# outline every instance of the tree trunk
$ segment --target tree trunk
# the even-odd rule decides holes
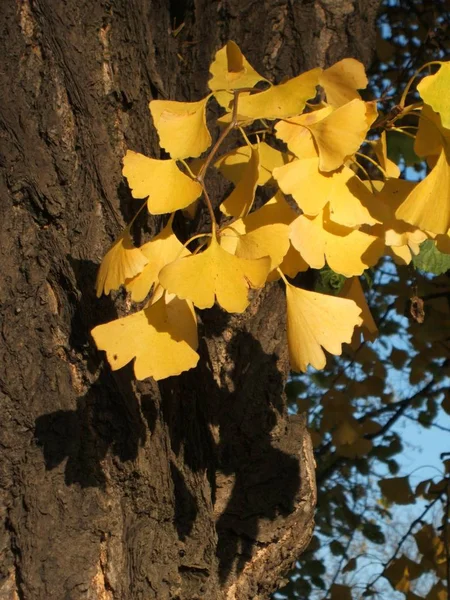
[[[100,259],[136,208],[121,178],[121,159],[128,148],[158,157],[157,138],[149,117],[148,102],[151,98],[196,100],[205,95],[209,62],[227,39],[235,40],[258,71],[276,80],[352,55],[368,63],[374,43],[377,2],[265,0],[1,0],[0,5],[0,72],[1,342],[0,403],[2,417],[0,475],[0,600],[41,600],[258,599],[267,598],[307,544],[312,533],[315,498],[314,463],[308,434],[302,418],[288,416],[283,389],[288,373],[283,292],[276,282],[254,296],[246,314],[229,316],[216,309],[201,312],[201,361],[196,370],[158,384],[150,380],[135,385],[130,367],[113,374],[91,340],[89,330],[119,314],[110,298],[95,299],[94,284]],[[177,35],[171,30],[185,24]]]

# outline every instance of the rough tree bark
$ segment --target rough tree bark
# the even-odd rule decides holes
[[[228,317],[216,309],[201,314],[201,365],[194,371],[157,385],[151,380],[135,385],[130,368],[113,375],[88,336],[91,328],[120,314],[110,298],[96,300],[93,290],[97,268],[103,254],[135,209],[121,178],[121,160],[127,148],[155,155],[158,143],[149,117],[148,102],[151,98],[196,100],[205,95],[209,64],[216,50],[230,38],[236,41],[257,70],[275,80],[352,55],[368,64],[375,38],[374,20],[379,0],[297,0],[1,0],[0,5],[0,189],[1,339],[0,402],[2,423],[0,431],[0,599],[47,600],[252,599],[267,598],[311,538],[315,498],[314,467],[308,434],[301,419],[287,415],[283,389],[288,373],[283,292],[277,283],[255,295],[246,314]],[[175,37],[171,29],[184,23],[184,29]],[[161,220],[149,223],[155,232]]]

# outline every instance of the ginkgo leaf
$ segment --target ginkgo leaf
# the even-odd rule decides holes
[[[359,99],[355,99],[338,108],[321,120],[308,126],[318,148],[320,160],[319,167],[321,171],[333,171],[342,166],[346,160],[358,150],[365,138],[370,126],[366,114],[367,108],[366,103]]]
[[[234,96],[230,93],[222,91],[254,87],[256,83],[267,80],[256,72],[247,60],[236,43],[228,40],[227,44],[216,53],[215,58],[210,67],[210,72],[212,76],[208,83],[209,88],[215,92],[215,96],[220,105],[226,108]]]
[[[290,246],[279,267],[281,272],[289,277],[293,278],[300,272],[308,271],[309,266],[298,251],[294,247],[291,242]],[[278,279],[279,277],[277,270],[276,270],[269,274],[267,281],[272,281]]]
[[[448,155],[449,151],[444,147],[434,168],[412,191],[396,211],[395,216],[423,230],[431,231],[436,234],[445,234],[450,227],[450,168]]]
[[[404,588],[406,579],[409,581],[415,579],[420,576],[421,572],[422,572],[419,564],[403,555],[398,558],[393,560],[383,572],[383,576],[388,579],[394,589]]]
[[[251,155],[242,172],[241,178],[237,182],[236,186],[229,196],[222,202],[220,209],[226,216],[242,217],[248,214],[253,204],[258,183],[260,170],[259,165],[259,153],[258,148],[251,147]]]
[[[329,218],[329,214],[325,211],[316,217],[300,216],[291,224],[291,241],[293,245],[300,253],[304,259],[312,268],[319,269],[325,265],[325,257],[328,264],[333,271],[346,277],[361,275],[367,268],[376,264],[383,253],[384,243],[383,239],[369,234],[333,223]]]
[[[321,120],[333,112],[333,108],[329,106],[311,112],[279,121],[275,126],[276,137],[286,143],[290,151],[300,158],[310,158],[318,156],[318,151],[312,135],[307,125],[312,125]]]
[[[125,287],[131,294],[132,300],[136,302],[140,302],[144,300],[154,285],[158,284],[158,275],[160,271],[164,266],[181,257],[189,255],[190,253],[177,238],[172,229],[173,215],[167,224],[164,228],[155,238],[143,245],[140,249],[143,255],[147,258],[148,262],[139,274],[125,282]]]
[[[417,254],[419,249],[419,244],[423,242],[427,237],[426,233],[404,221],[400,220],[395,217],[395,210],[401,205],[417,184],[413,182],[395,178],[389,178],[385,183],[380,192],[376,195],[380,208],[384,209],[383,223],[374,227],[371,232],[380,236],[384,236],[385,244],[390,247],[394,260],[398,264],[410,264],[413,254]]]
[[[414,150],[417,155],[421,157],[426,157],[428,163],[430,164],[434,157],[438,156],[442,150],[444,144],[450,147],[450,129],[447,129],[442,126],[440,115],[434,111],[429,105],[424,104],[421,111],[415,140],[414,141]]]
[[[170,155],[174,159],[181,159],[200,156],[211,144],[211,136],[206,124],[206,104],[210,96],[197,102],[183,102],[160,100],[152,100],[149,105],[151,114],[160,139],[160,144]]]
[[[106,351],[108,360],[113,370],[119,369],[135,358],[134,369],[136,379],[141,380],[151,376],[156,380],[176,375],[196,366],[199,356],[191,344],[196,341],[196,321],[192,309],[186,301],[174,297],[167,305],[163,296],[157,302],[138,312],[94,328],[91,333],[98,348]]]
[[[134,247],[130,234],[129,228],[127,227],[117,241],[113,244],[104,257],[99,269],[96,282],[96,291],[97,297],[101,297],[102,293],[109,294],[111,290],[117,289],[124,284],[126,280],[135,276],[140,273],[148,262],[148,260],[139,248]]]
[[[315,68],[285,82],[271,87],[265,91],[250,95],[243,95],[239,97],[238,106],[238,113],[244,117],[255,119],[273,119],[290,117],[298,114],[303,111],[306,101],[314,97],[316,93],[316,88],[322,68]]]
[[[218,303],[228,312],[243,312],[249,304],[248,295],[249,287],[258,288],[264,286],[270,266],[270,259],[266,257],[255,260],[248,260],[236,257],[222,249],[214,235],[209,246],[204,252],[176,260],[163,268],[159,275],[159,279],[164,288],[182,298],[190,299],[197,307],[204,309],[212,307],[216,297]]]
[[[333,442],[337,445],[350,445],[357,441],[361,437],[357,422],[353,419],[354,420],[345,420],[334,430],[332,434]]]
[[[281,223],[272,223],[259,226],[242,235],[238,235],[234,254],[240,258],[253,259],[257,259],[266,256],[270,257],[270,272],[280,265],[290,246],[289,233],[289,225]]]
[[[320,76],[319,83],[325,90],[327,100],[328,104],[337,107],[341,106],[352,100],[360,97],[356,90],[367,88],[368,81],[363,64],[355,59],[351,58],[345,58],[324,70]]]
[[[352,600],[353,598],[350,587],[344,585],[333,583],[330,589],[331,595],[331,600]]]
[[[326,205],[330,202],[330,217],[337,223],[350,227],[354,227],[361,224],[368,224],[372,225],[380,221],[373,215],[378,209],[375,199],[368,189],[352,170],[345,166],[333,173],[323,173],[319,171],[319,158],[308,158],[294,161],[282,167],[274,169],[273,176],[284,193],[291,194],[305,214],[314,216],[320,213]]]
[[[341,290],[340,294],[342,297],[352,299],[357,305],[361,311],[362,324],[361,327],[365,341],[374,341],[378,335],[378,329],[371,313],[360,281],[358,277],[354,277],[347,280]]]
[[[213,164],[222,174],[225,177],[237,185],[243,174],[252,154],[252,150],[250,146],[247,145],[237,148],[222,156]],[[283,165],[289,161],[288,157],[283,153],[273,148],[264,142],[260,142],[258,149],[260,162],[259,167],[259,175],[257,183],[260,186],[264,185],[270,181],[273,169]]]
[[[387,153],[387,148],[386,133],[384,130],[379,138],[375,144],[374,142],[373,148],[378,159],[381,167],[384,171],[388,177],[397,178],[400,176],[400,169],[397,164],[388,158]]]
[[[450,62],[441,63],[439,70],[434,74],[426,77],[418,84],[417,89],[421,97],[425,103],[431,106],[434,111],[440,114],[441,120],[443,127],[450,129],[450,97],[448,92],[450,88]]]
[[[335,355],[342,355],[342,343],[350,343],[354,327],[361,324],[360,310],[355,303],[351,300],[326,295],[301,289],[287,283],[286,287],[287,305],[287,331],[289,351],[292,370],[305,372],[309,364],[318,369],[323,369],[326,363],[326,358],[322,348]]]
[[[148,196],[147,204],[149,212],[153,214],[162,214],[176,211],[187,207],[195,201],[202,193],[201,185],[182,172],[178,167],[175,160],[161,160],[153,159],[132,151],[128,151],[123,160],[123,174],[127,179],[134,198],[144,198]]]

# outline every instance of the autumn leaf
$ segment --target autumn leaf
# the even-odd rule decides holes
[[[98,349],[106,351],[108,361],[114,371],[121,368],[135,358],[134,371],[136,378],[140,380],[150,377],[158,380],[177,375],[184,371],[195,367],[200,357],[196,351],[197,330],[195,314],[188,302],[174,297],[168,301],[163,296],[155,303],[136,313],[96,327],[91,332]]]
[[[155,238],[143,245],[140,249],[148,262],[137,276],[127,280],[125,284],[127,291],[131,292],[132,301],[139,302],[144,300],[154,285],[159,284],[158,275],[161,269],[166,265],[181,257],[189,255],[190,253],[177,238],[172,229],[173,215],[167,224],[164,228]]]
[[[218,303],[228,312],[243,312],[249,303],[248,296],[248,288],[258,288],[264,285],[270,266],[270,258],[266,257],[255,260],[248,260],[234,256],[221,248],[214,235],[207,249],[203,253],[178,259],[163,268],[159,275],[160,284],[170,292],[175,294],[179,297],[191,300],[196,306],[203,309],[212,307],[216,297]]]
[[[366,103],[359,99],[355,99],[350,102],[338,108],[320,120],[308,126],[317,146],[320,158],[319,169],[326,172],[335,170],[342,166],[346,160],[358,150],[365,138],[370,125],[366,115],[367,108]]]
[[[325,368],[326,358],[322,348],[335,355],[341,355],[342,349],[342,343],[350,343],[354,327],[361,324],[360,310],[355,303],[351,300],[320,294],[295,287],[288,283],[286,287],[287,305],[287,329],[289,352],[292,370],[305,372],[309,364],[318,369]]]
[[[325,263],[325,259],[332,270],[347,277],[361,275],[367,268],[376,264],[383,253],[384,243],[382,239],[372,235],[336,224],[330,221],[328,213],[325,211],[316,217],[300,216],[291,224],[291,240],[293,245],[300,253],[304,259],[312,268],[321,269]]]
[[[213,164],[221,173],[225,177],[237,185],[242,178],[246,168],[252,155],[252,148],[247,145],[234,149],[221,157]],[[257,184],[260,186],[266,185],[272,178],[272,172],[274,168],[281,166],[289,161],[288,157],[283,153],[273,148],[264,142],[260,142],[258,147],[259,157],[259,174]]]
[[[351,58],[345,58],[324,70],[320,76],[319,83],[324,88],[328,103],[333,106],[339,107],[356,98],[360,98],[357,89],[366,89],[368,82],[364,66],[361,62]]]
[[[380,138],[372,145],[374,150],[381,167],[385,173],[388,177],[397,178],[400,176],[400,169],[397,164],[388,158],[387,151],[387,147],[386,132],[382,131]]]
[[[148,260],[139,248],[134,247],[130,234],[129,228],[127,227],[117,241],[113,244],[104,257],[99,269],[96,282],[96,293],[99,298],[103,293],[107,295],[112,290],[118,289],[126,280],[135,276],[140,273],[148,262]]]
[[[268,81],[256,72],[247,60],[236,43],[232,41],[228,41],[226,45],[216,52],[215,58],[210,67],[211,78],[208,82],[209,89],[213,91],[216,98],[220,105],[227,108],[230,102],[233,98],[233,93],[222,91],[254,87],[259,81]]]
[[[444,143],[450,146],[450,129],[445,129],[442,125],[440,116],[429,105],[424,104],[420,114],[417,133],[414,143],[414,149],[417,155],[421,157],[423,156],[438,155],[441,153]]]
[[[318,157],[318,151],[311,132],[308,127],[318,122],[333,112],[331,105],[302,115],[291,117],[287,119],[280,120],[275,126],[276,137],[286,143],[291,152],[300,158],[313,158]]]
[[[238,103],[238,113],[243,117],[254,119],[274,119],[290,117],[297,115],[303,111],[306,101],[314,97],[316,93],[316,89],[322,69],[318,68],[306,72],[298,76],[278,85],[274,85],[265,91],[249,95],[240,95]]]
[[[234,189],[228,197],[223,202],[219,208],[226,216],[242,217],[248,214],[254,202],[256,188],[258,183],[259,175],[259,149],[252,147],[250,158],[243,169],[241,177],[238,181]]]
[[[360,281],[358,277],[352,277],[346,281],[340,293],[341,296],[353,300],[361,310],[362,323],[361,328],[365,341],[374,341],[378,335],[378,329],[371,313]]]
[[[395,216],[423,230],[431,231],[436,234],[445,234],[450,227],[450,170],[449,157],[450,151],[444,147],[440,153],[438,161],[430,173],[415,187],[396,211]]]
[[[210,95],[197,102],[182,102],[162,100],[152,100],[149,105],[151,114],[160,139],[160,144],[170,155],[174,159],[181,159],[200,156],[211,144],[211,136],[206,124],[206,105]]]
[[[202,195],[201,185],[182,172],[178,167],[175,160],[161,160],[153,159],[132,151],[128,151],[123,160],[123,174],[127,179],[134,198],[144,198],[148,196],[147,204],[149,212],[153,214],[163,214],[186,208]]]
[[[378,217],[379,208],[373,195],[352,170],[345,166],[333,173],[322,173],[319,169],[319,158],[308,158],[294,161],[281,167],[274,169],[273,175],[283,192],[291,195],[306,215],[316,216],[329,204],[330,219],[339,224],[349,227],[353,227],[363,224],[372,225],[379,222]]]
[[[450,129],[450,98],[448,92],[450,88],[450,63],[446,62],[441,64],[439,70],[434,74],[426,77],[418,84],[417,89],[421,97],[426,104],[430,105],[433,110],[440,114],[442,124],[446,129]]]

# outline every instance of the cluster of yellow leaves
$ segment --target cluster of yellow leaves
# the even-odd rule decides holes
[[[382,255],[389,252],[400,263],[408,264],[422,242],[430,236],[445,247],[450,223],[450,104],[444,91],[450,84],[449,65],[443,64],[437,73],[424,78],[417,87],[425,103],[420,117],[415,149],[433,168],[419,185],[399,179],[400,170],[387,156],[385,135],[368,142],[367,136],[378,115],[375,102],[364,102],[357,91],[368,85],[362,63],[347,58],[325,70],[316,68],[275,86],[256,72],[234,42],[229,42],[216,55],[211,67],[210,94],[197,102],[150,101],[150,111],[162,148],[171,156],[159,161],[130,150],[124,156],[123,171],[134,198],[147,200],[149,214],[172,214],[162,232],[139,248],[133,245],[129,226],[106,254],[97,277],[97,295],[125,286],[133,301],[146,303],[141,311],[97,327],[91,332],[99,348],[105,350],[113,370],[133,360],[136,378],[153,377],[158,380],[194,367],[198,362],[195,308],[211,308],[216,301],[227,312],[244,312],[249,304],[249,289],[262,288],[267,281],[283,278],[286,289],[288,346],[293,370],[305,371],[309,365],[321,370],[326,364],[325,350],[339,356],[343,343],[351,343],[356,329],[361,327],[367,340],[377,332],[357,276],[376,264]],[[214,217],[204,182],[210,164],[235,186],[220,205],[224,225],[213,223],[211,233],[181,242],[173,231],[173,212],[192,208],[202,195]],[[340,298],[299,288],[287,279],[308,268],[319,269],[326,265],[350,281]],[[213,145],[206,118],[208,101],[213,97],[226,112],[219,120],[226,133],[237,127],[243,132],[243,144],[216,159],[217,144],[206,157],[201,157]],[[384,179],[375,181],[360,179],[359,149],[363,146],[371,148]],[[342,446],[354,444],[362,436],[348,421],[338,434]],[[260,186],[275,187],[273,199],[254,210]],[[250,143],[242,128],[250,125],[259,120],[265,130]],[[323,89],[320,101],[315,100],[318,86]],[[275,121],[272,138],[267,121]]]

